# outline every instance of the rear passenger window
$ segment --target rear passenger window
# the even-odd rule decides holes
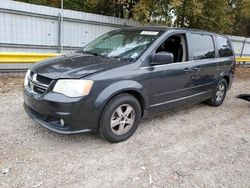
[[[193,53],[193,58],[194,60],[205,59],[214,58],[215,56],[215,50],[212,36],[208,35],[194,34],[190,34],[191,48],[191,49]]]
[[[229,40],[223,37],[217,36],[218,52],[220,57],[224,57],[233,56],[233,51],[230,44]]]

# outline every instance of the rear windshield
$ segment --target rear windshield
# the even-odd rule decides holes
[[[151,31],[143,30],[124,30],[122,31],[118,31],[112,32],[105,34],[93,41],[89,44],[83,49],[83,52],[92,53],[99,55],[100,55],[117,59],[117,60],[134,61],[139,58],[139,57],[148,47],[155,39],[159,37],[162,33],[161,31],[155,31],[149,30]]]

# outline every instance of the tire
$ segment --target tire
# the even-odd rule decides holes
[[[208,105],[216,107],[220,106],[223,102],[225,98],[227,91],[227,81],[224,79],[222,79],[222,81],[221,79],[217,85],[216,89],[214,90],[212,98],[208,99],[206,102]]]
[[[127,139],[134,134],[141,120],[141,109],[140,105],[138,101],[134,96],[124,93],[125,94],[120,94],[116,96],[109,101],[104,108],[103,112],[102,112],[99,124],[99,133],[101,137],[108,141],[112,143],[115,143],[123,141]]]

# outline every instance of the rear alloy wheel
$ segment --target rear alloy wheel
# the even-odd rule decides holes
[[[222,79],[218,84],[212,98],[210,98],[207,102],[209,105],[214,106],[216,107],[221,105],[223,102],[225,98],[227,91],[227,83],[225,79]]]
[[[125,140],[132,136],[133,134],[136,130],[141,119],[141,110],[140,105],[136,98],[131,95],[127,94],[120,94],[111,99],[105,107],[103,112],[101,116],[100,123],[99,132],[101,136],[105,139],[110,142],[120,142]]]
[[[225,92],[226,86],[222,83],[221,82],[216,92],[216,101],[219,102],[223,99],[224,96],[226,91]]]

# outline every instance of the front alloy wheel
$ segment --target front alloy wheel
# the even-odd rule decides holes
[[[120,94],[116,96],[108,102],[104,109],[100,119],[99,132],[101,136],[105,139],[110,142],[120,142],[125,140],[132,136],[133,134],[136,130],[141,119],[141,109],[140,105],[138,101],[134,96],[124,93],[125,94]]]
[[[119,106],[114,112],[112,115],[110,124],[112,132],[117,135],[122,135],[127,133],[132,127],[134,123],[135,119],[135,112],[134,108],[130,105],[129,104],[126,104]]]

